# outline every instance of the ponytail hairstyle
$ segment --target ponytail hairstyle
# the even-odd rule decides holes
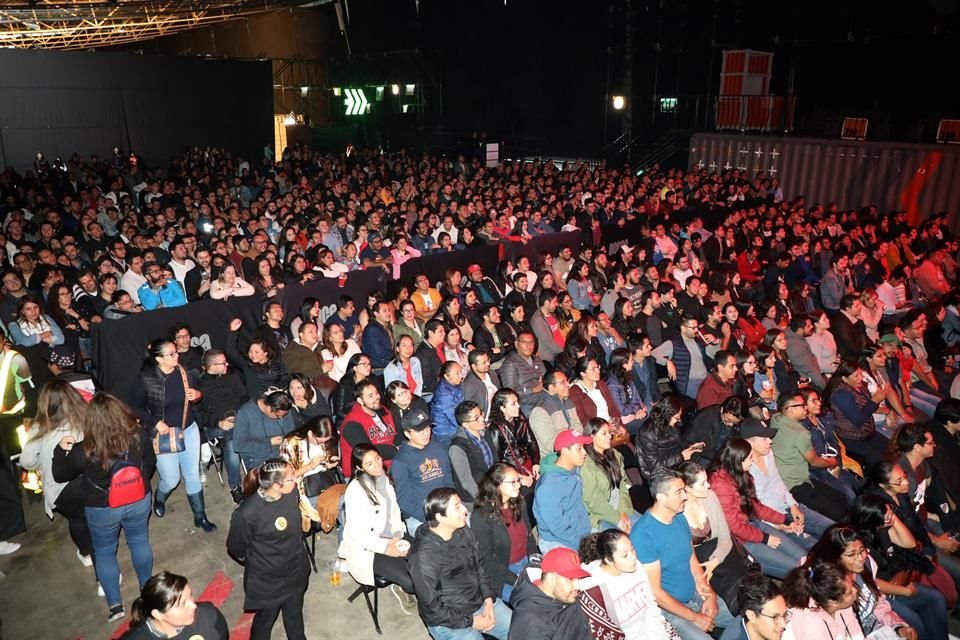
[[[281,458],[270,458],[263,462],[259,467],[255,467],[249,471],[243,481],[242,489],[244,496],[249,496],[260,490],[265,490],[272,486],[283,482],[286,469],[289,465],[289,462]]]
[[[579,554],[582,562],[586,564],[595,561],[600,561],[601,565],[606,564],[614,564],[614,557],[617,542],[626,535],[621,529],[613,528],[590,534],[582,539],[579,548]]]
[[[158,358],[161,357],[163,349],[167,344],[175,348],[174,342],[167,338],[158,338],[149,343],[146,349],[147,355],[143,364],[142,369],[145,370],[158,366]]]
[[[140,596],[135,600],[131,608],[131,627],[153,618],[152,612],[156,611],[160,613],[164,613],[174,606],[182,596],[188,582],[186,577],[166,571],[162,572],[151,577],[142,587]]]
[[[602,454],[596,451],[592,442],[584,447],[588,457],[597,465],[609,482],[611,491],[619,487],[623,479],[621,475],[621,465],[619,459],[620,455],[612,446]],[[583,427],[582,436],[592,436],[598,432],[605,426],[609,427],[609,422],[600,418],[591,418]]]
[[[811,600],[822,608],[830,601],[839,601],[844,595],[846,588],[844,584],[848,572],[835,563],[818,561],[806,562],[806,563],[790,571],[784,580],[782,588],[783,594],[789,607],[801,609],[809,609]]]

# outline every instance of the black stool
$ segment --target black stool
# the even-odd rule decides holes
[[[379,607],[378,596],[380,589],[384,588],[392,584],[390,581],[380,576],[375,575],[374,578],[375,585],[359,585],[357,589],[348,597],[348,602],[353,602],[359,595],[363,595],[370,613],[376,630],[378,634],[382,635],[382,631],[379,623]],[[371,603],[370,593],[373,593],[373,599]]]

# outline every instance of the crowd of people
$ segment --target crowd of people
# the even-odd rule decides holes
[[[194,149],[164,169],[146,169],[141,162],[72,158],[64,168],[0,174],[3,338],[1,425],[29,416],[20,466],[40,472],[47,516],[65,518],[80,562],[93,567],[113,622],[125,617],[115,546],[123,529],[141,588],[129,637],[228,637],[221,614],[194,601],[186,577],[154,570],[149,519],[166,517],[166,500],[183,483],[196,529],[217,534],[205,507],[205,471],[221,460],[235,507],[227,529],[226,552],[244,566],[245,609],[256,611],[250,637],[267,638],[281,613],[288,638],[304,638],[303,607],[311,569],[303,534],[337,527],[339,566],[363,586],[386,581],[406,614],[416,613],[435,640],[495,638],[828,640],[899,636],[908,640],[945,640],[960,578],[960,443],[958,245],[941,213],[910,225],[902,214],[787,198],[775,179],[742,171],[668,170],[531,162],[488,168],[473,160],[358,151],[339,158],[296,146],[259,168],[217,149]],[[127,399],[99,391],[90,325],[201,300],[258,295],[263,301],[262,325],[231,321],[227,344],[204,351],[193,345],[188,323],[145,345],[145,364]],[[433,283],[425,273],[403,282],[399,266],[421,255],[529,240],[558,231],[579,231],[583,242],[493,265],[463,264]],[[384,269],[391,283],[365,300],[306,298],[296,318],[284,317],[283,287],[362,269]],[[639,224],[640,233],[609,253],[598,243],[601,225]],[[36,390],[23,351],[42,348],[51,379]],[[17,517],[0,532],[0,554],[16,552]],[[320,307],[335,302],[337,311],[323,319]]]

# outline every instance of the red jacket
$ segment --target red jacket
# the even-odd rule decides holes
[[[767,331],[765,327],[758,321],[750,320],[749,322],[745,317],[740,317],[737,322],[737,329],[741,330],[744,335],[744,349],[748,352],[753,353],[763,341]]]
[[[726,384],[722,383],[715,373],[711,373],[703,382],[698,391],[696,399],[698,409],[702,409],[709,406],[720,404],[725,400],[733,395],[733,381]]]
[[[755,260],[751,263],[746,260],[747,252],[741,252],[737,259],[737,270],[743,282],[756,282],[762,280],[762,266],[759,260]]]
[[[570,393],[569,398],[574,405],[581,424],[585,425],[591,419],[597,417],[597,411],[596,404],[584,391],[577,383],[570,386]],[[612,418],[620,419],[621,415],[616,403],[605,382],[601,379],[597,384],[601,394],[607,404],[609,415]]]
[[[740,504],[740,496],[735,479],[724,469],[719,469],[712,474],[709,479],[710,486],[718,498],[732,535],[742,542],[764,543],[768,537],[765,533],[751,524],[750,519],[742,510]],[[775,524],[784,524],[786,520],[786,515],[773,510],[758,501],[753,500],[754,518]]]
[[[391,414],[383,409],[378,413],[384,427],[376,424],[372,416],[366,413],[358,401],[345,416],[341,429],[340,448],[341,466],[345,477],[349,480],[352,474],[351,459],[353,448],[363,442],[375,444],[383,459],[385,468],[389,469],[391,460],[395,457],[398,447],[394,444],[397,433]]]

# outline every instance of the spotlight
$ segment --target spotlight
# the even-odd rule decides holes
[[[406,84],[405,87],[405,95],[409,96],[413,96],[415,88],[415,84]]]
[[[400,86],[397,84],[392,84],[391,87],[391,93],[397,97],[400,93]]]
[[[302,97],[306,97],[307,96],[309,91],[309,87],[307,86],[301,86],[300,89],[300,93]]]
[[[626,104],[626,100],[624,96],[617,95],[612,97],[612,107],[616,110],[620,110],[624,109]]]

